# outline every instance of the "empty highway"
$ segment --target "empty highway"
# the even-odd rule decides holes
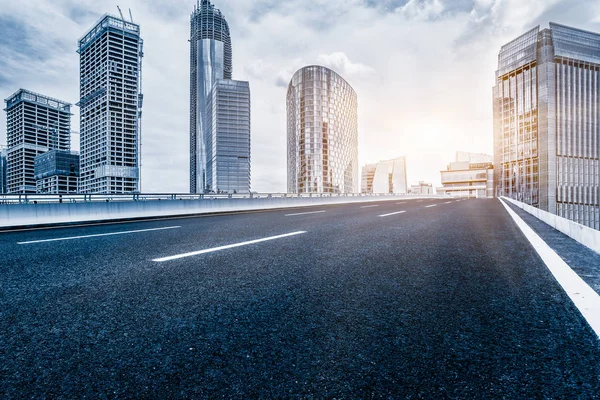
[[[593,398],[600,393],[600,340],[498,200],[413,199],[235,214],[0,233],[0,393],[2,398],[353,398]]]

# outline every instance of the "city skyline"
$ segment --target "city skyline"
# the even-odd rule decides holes
[[[252,81],[255,108],[253,112],[253,191],[285,191],[285,88],[294,70],[305,65],[320,64],[331,68],[350,82],[361,100],[359,111],[359,164],[406,153],[409,182],[420,180],[439,182],[439,172],[456,149],[492,153],[491,86],[499,47],[538,23],[545,28],[550,20],[588,30],[599,31],[600,22],[593,16],[599,5],[580,1],[577,14],[569,12],[571,2],[561,1],[523,5],[498,3],[493,7],[480,2],[462,2],[460,6],[441,1],[382,2],[374,6],[372,2],[330,2],[320,9],[310,6],[293,10],[294,2],[269,2],[259,5],[224,0],[214,3],[228,16],[236,55],[236,78]],[[123,9],[131,8],[135,22],[142,26],[146,43],[144,89],[143,178],[144,191],[186,192],[188,183],[189,81],[184,71],[189,69],[189,11],[196,1],[172,5],[130,1],[119,3]],[[38,2],[34,8],[9,6],[0,14],[7,22],[2,29],[0,88],[5,97],[21,87],[76,103],[78,83],[76,41],[104,12],[117,13],[113,3],[99,2],[76,6]],[[399,44],[393,50],[382,53],[380,48],[363,45],[381,33],[382,28]],[[39,24],[32,13],[41,11],[56,24]],[[455,53],[448,62],[435,65],[430,61],[446,56]],[[325,14],[331,17],[327,26],[316,23]],[[0,143],[5,144],[5,124],[0,125]],[[78,109],[74,106],[73,127],[77,131]],[[367,27],[374,18],[378,19],[378,29]],[[351,24],[363,37],[351,33]],[[51,26],[61,26],[61,32]]]

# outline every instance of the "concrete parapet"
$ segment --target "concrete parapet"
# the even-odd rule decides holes
[[[539,219],[549,225],[566,235],[596,252],[600,254],[600,231],[588,227],[551,213],[547,212],[526,204],[507,197],[502,197],[502,199],[513,204]]]
[[[188,200],[143,201],[80,203],[21,204],[0,205],[0,229],[8,229],[22,227],[31,227],[52,225],[140,219],[150,218],[234,212],[303,207],[321,205],[327,205],[421,198],[418,196],[346,197],[324,197],[316,196],[312,197],[291,198],[283,197],[245,198],[228,198]],[[441,196],[421,196],[425,198],[433,198]]]

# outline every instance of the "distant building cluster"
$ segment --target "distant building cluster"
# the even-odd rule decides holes
[[[442,187],[437,188],[437,194],[482,198],[507,196],[596,229],[600,229],[600,66],[600,34],[551,23],[548,29],[536,27],[501,47],[493,90],[493,122],[494,155],[460,152],[441,174]],[[21,88],[6,99],[7,146],[0,149],[0,193],[140,193],[141,164],[142,73],[143,43],[138,24],[120,17],[105,15],[77,42],[80,61],[80,119],[81,143],[79,155],[71,151],[71,103]],[[433,184],[422,182],[407,186],[406,157],[365,165],[359,176],[358,159],[358,97],[352,86],[336,72],[323,66],[311,65],[299,69],[291,78],[286,95],[287,131],[287,188],[289,193],[383,193],[433,195]],[[190,16],[190,193],[249,193],[251,188],[251,95],[249,82],[233,80],[233,55],[230,31],[226,18],[209,0],[200,0]]]
[[[141,65],[143,42],[139,35],[139,25],[121,18],[105,15],[78,41],[78,51],[80,58],[80,99],[77,104],[80,108],[81,154],[71,153],[71,104],[48,96],[21,89],[6,99],[7,135],[7,193],[39,193],[58,194],[81,193],[135,193],[140,191],[140,139],[142,98],[141,89]]]

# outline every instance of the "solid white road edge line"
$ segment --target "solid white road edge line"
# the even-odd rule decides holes
[[[506,204],[502,199],[501,202],[517,225],[529,241],[554,276],[599,338],[600,338],[600,295],[593,290],[577,273],[573,271],[569,265]]]
[[[366,206],[362,206],[359,208],[368,208],[379,207],[379,205],[370,205]]]
[[[400,214],[407,212],[405,211],[399,211],[397,212],[389,213],[387,214],[379,215],[379,217],[384,217]]]
[[[39,240],[20,242],[16,243],[20,245],[29,244],[49,242],[70,240],[87,238],[107,236],[116,235],[137,233],[144,232],[156,231],[181,228],[181,226],[170,226],[172,227],[167,227],[147,229],[126,231],[108,233],[87,235],[68,237]]]
[[[306,215],[311,214],[324,213],[327,211],[323,210],[322,211],[304,212],[301,213],[285,214],[286,217],[291,216]]]
[[[426,208],[436,207],[438,205],[435,204],[426,206],[424,207]]]
[[[162,262],[194,256],[209,253],[233,248],[243,246],[269,241],[273,240],[297,235],[306,233],[306,231],[299,231],[290,233],[260,239],[243,242],[239,243],[211,248],[193,252],[187,253],[166,257],[154,259],[151,261],[158,262]]]

